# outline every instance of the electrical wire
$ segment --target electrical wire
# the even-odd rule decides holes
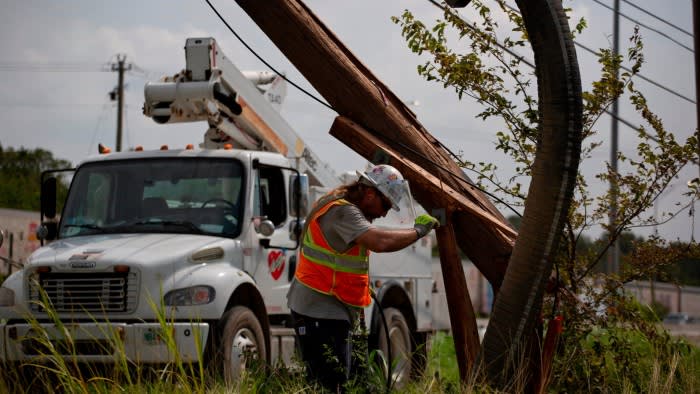
[[[107,115],[108,111],[112,108],[111,102],[107,101],[102,105],[102,109],[98,117],[96,125],[93,131],[91,141],[88,147],[88,155],[91,155],[93,151],[93,147],[101,124],[105,119]]]
[[[420,152],[406,145],[399,141],[395,141],[395,143],[400,146],[434,165],[447,173],[455,179],[464,183],[469,186],[473,187],[479,190],[483,193],[489,196],[505,206],[515,213],[519,217],[523,216],[510,205],[504,201],[488,191],[469,180],[460,175],[455,173],[449,169],[440,164],[435,162]],[[453,153],[448,150],[448,152],[452,154],[455,159],[454,153]],[[477,170],[471,170],[473,171],[480,174]],[[439,144],[446,149],[441,143]]]
[[[523,56],[513,51],[494,39],[493,43],[500,48],[505,51],[512,56],[518,59],[527,65],[534,69],[535,67],[534,63],[528,60]],[[477,28],[469,24],[469,22],[461,17],[458,13],[453,14],[463,21],[467,27],[471,30],[477,30]],[[445,12],[447,10],[440,4],[434,0],[427,0],[431,3]]]
[[[678,41],[665,33],[653,28],[646,25],[618,11],[617,14],[630,21],[646,29],[656,33],[669,40],[681,47],[693,53],[695,53],[693,49]],[[591,0],[601,6],[608,9],[615,13],[615,9],[603,3],[598,0]]]
[[[635,76],[651,84],[676,96],[693,104],[696,104],[696,101],[692,99],[687,97],[682,94],[675,91],[658,82],[654,81],[640,73],[636,73]],[[574,44],[588,52],[597,56],[601,54],[597,52],[574,40]],[[516,12],[520,12],[517,9],[507,4],[505,6],[511,10]],[[621,65],[620,68],[628,72],[632,73],[632,70],[626,67]],[[638,128],[632,127],[636,130]],[[429,1],[433,2],[433,0],[429,0]],[[607,111],[607,113],[612,114]]]
[[[132,66],[130,70],[126,71],[131,75],[149,80],[162,78],[160,77],[169,73],[164,72],[153,71],[151,70],[145,69],[132,62],[131,64]]]
[[[15,62],[0,62],[0,71],[11,72],[105,72],[109,71],[104,64],[72,63],[37,63]]]
[[[659,17],[648,11],[627,0],[621,0],[625,3],[660,21],[676,29],[681,32],[682,32],[691,37],[694,37],[693,33],[690,32],[664,19]]]
[[[337,113],[338,111],[334,109],[331,105],[321,100],[306,90],[289,79],[275,68],[273,67],[252,49],[236,32],[223,17],[209,0],[204,0],[210,7],[217,16],[228,29],[250,52],[259,60],[279,76],[296,88],[305,94],[309,97],[318,102],[329,109]]]
[[[656,82],[649,79],[642,75],[637,73],[636,76],[652,84],[694,104],[695,104],[695,101],[684,96]],[[610,110],[606,109],[603,111],[613,118],[625,125],[634,130],[638,130],[639,128],[618,115],[613,114]],[[513,56],[519,59],[524,63],[534,69],[535,67],[533,63],[525,60],[524,57],[514,52],[507,49],[503,45],[496,41],[496,45],[506,51]],[[575,41],[574,44],[591,53],[597,56],[601,55],[600,54]],[[445,8],[434,0],[428,0],[428,1],[445,12]],[[647,137],[658,143],[658,138],[655,137],[647,133],[644,133]],[[513,11],[519,12],[520,11],[506,4],[506,7]],[[632,72],[632,70],[623,66],[620,67],[628,72]],[[470,28],[472,28],[464,19],[460,17]],[[453,154],[452,154],[455,158],[457,157]]]
[[[524,56],[513,51],[494,39],[494,44],[512,56],[516,58],[533,69],[535,69],[534,63],[528,60]],[[634,130],[638,130],[638,127],[635,126],[630,122],[614,114],[605,108],[604,112]],[[427,0],[442,11],[447,11],[444,7],[435,0]],[[473,30],[476,28],[469,24],[466,20],[459,15],[455,14],[458,18],[462,20],[469,29]],[[440,145],[450,153],[453,158],[457,159],[456,155],[448,149],[445,145],[440,142]],[[658,139],[648,134],[645,134],[650,138],[658,143]],[[506,4],[506,6],[513,11],[519,12],[520,11]],[[667,88],[661,86],[652,81],[648,81],[654,84],[667,90]],[[679,96],[694,103],[695,102],[681,95]],[[598,54],[587,48],[584,48],[594,54]],[[647,80],[648,79],[640,75],[641,79]],[[631,70],[621,67],[625,70],[631,72]],[[574,42],[575,44],[579,45],[578,43]]]
[[[311,98],[337,113],[338,111],[283,75],[253,50],[235,31],[212,4],[209,0],[205,0],[209,6],[230,31],[253,55],[274,72],[283,78],[293,86]],[[523,216],[509,204],[483,188],[455,173],[443,166],[433,161],[421,153],[401,143],[398,144],[423,159],[432,163],[448,173],[456,179],[466,184],[479,190],[509,209],[519,217]],[[496,45],[514,57],[518,58],[524,63],[534,69],[534,64],[530,62],[521,55],[505,47],[497,41]],[[695,103],[694,101],[655,82],[639,74],[635,74],[639,77],[690,102]],[[639,130],[632,123],[618,116],[613,115],[609,110],[605,110],[606,113],[632,129]],[[455,159],[459,160],[458,156],[445,145],[441,142],[437,141],[442,148]],[[427,0],[431,3],[444,11],[446,9],[434,0]],[[575,43],[584,49],[592,53],[597,55],[597,53],[577,43]],[[656,138],[648,134],[646,135],[653,140],[659,142]],[[462,19],[469,28],[474,29],[468,22]],[[478,174],[484,175],[473,169],[468,169]],[[518,11],[507,5],[511,10]],[[623,67],[626,71],[632,71]]]
[[[274,72],[283,78],[293,86],[311,98],[335,112],[338,113],[338,111],[309,92],[305,90],[282,74],[259,55],[240,37],[222,16],[209,0],[204,0],[229,30],[253,55]],[[400,145],[409,150],[423,159],[432,163],[445,171],[453,177],[477,189],[491,197],[508,208],[518,216],[522,216],[520,213],[507,203],[486,190],[439,164],[434,162],[429,158],[421,153],[412,149],[404,144],[399,143]],[[458,160],[458,157],[445,145],[438,141],[438,144],[450,154],[453,158]],[[478,171],[472,169],[472,171],[479,173]]]
[[[386,389],[386,393],[390,393],[392,385],[392,348],[389,333],[388,327],[387,320],[385,316],[384,309],[373,291],[371,291],[370,295],[374,300],[383,322],[383,326],[386,340],[387,344],[387,366]]]
[[[636,73],[635,76],[651,84],[676,96],[693,104],[696,104],[696,101],[661,84],[655,81],[650,79],[639,73]],[[575,45],[594,55],[599,56],[599,53],[575,41]],[[626,67],[621,65],[620,67],[621,69],[631,73],[633,71]]]
[[[32,109],[41,108],[66,108],[71,109],[77,107],[93,107],[98,106],[101,104],[89,103],[47,103],[48,102],[40,103],[24,103],[20,102],[18,103],[0,102],[0,107],[13,108],[34,108]]]
[[[660,84],[647,78],[637,72],[636,76],[656,86],[685,100],[695,104],[695,101]],[[621,123],[636,131],[639,130],[639,127],[626,120],[618,115],[613,114],[610,110],[604,108],[604,112]],[[525,60],[521,55],[506,49],[503,45],[496,41],[495,43],[498,47],[503,49],[516,58],[520,59],[524,63],[533,69],[535,68],[534,64]],[[574,44],[591,53],[597,56],[600,55],[596,52],[575,41]],[[446,10],[442,5],[433,0],[428,0],[428,1],[445,12]],[[649,138],[658,143],[658,139],[655,137],[645,132],[645,135]],[[516,9],[505,3],[506,7],[515,12],[520,12]],[[622,69],[632,73],[632,70],[621,65]],[[457,14],[455,15],[461,18],[471,29],[472,27],[467,22]],[[453,154],[454,157],[457,157]]]

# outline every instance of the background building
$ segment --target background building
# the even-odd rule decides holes
[[[21,264],[25,262],[29,255],[41,245],[36,236],[36,231],[40,223],[40,216],[39,212],[0,208],[0,231],[2,231],[4,236],[4,240],[0,249],[0,256],[9,258]],[[0,265],[0,274],[7,275],[17,269],[11,267],[3,261]]]

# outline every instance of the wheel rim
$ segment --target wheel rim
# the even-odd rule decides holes
[[[407,381],[410,370],[408,355],[410,351],[410,344],[409,339],[401,328],[397,326],[392,326],[389,331],[390,343],[393,358],[392,363],[392,381],[399,385],[403,382]]]
[[[246,370],[248,357],[255,358],[257,357],[258,349],[254,333],[247,328],[240,328],[233,337],[231,344],[230,361],[230,370],[235,378],[239,376]]]

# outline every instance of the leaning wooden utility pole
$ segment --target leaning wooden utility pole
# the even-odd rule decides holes
[[[490,282],[497,292],[503,278],[515,239],[515,232],[510,230],[505,219],[481,191],[471,185],[459,167],[434,137],[430,135],[401,100],[397,97],[355,57],[331,31],[300,0],[275,0],[262,2],[253,0],[236,0],[239,4],[296,67],[339,114],[380,142],[392,141],[385,150],[371,145],[368,151],[355,150],[373,163],[389,160],[392,165],[403,163],[396,158],[400,156],[408,163],[413,163],[435,177],[438,182],[469,201],[471,209],[464,209],[459,205],[445,208],[442,194],[423,186],[425,182],[411,173],[403,174],[411,181],[413,197],[428,211],[441,210],[445,217],[445,228],[439,232],[440,238],[449,241],[454,249],[458,245]],[[478,338],[474,339],[475,321],[459,257],[455,250],[450,256],[441,258],[448,299],[453,306],[461,304],[465,307],[448,307],[462,379],[466,379],[467,370],[479,345]]]
[[[504,389],[517,376],[512,360],[524,360],[529,366],[527,388],[540,387],[534,378],[539,360],[537,352],[528,350],[537,347],[537,332],[545,282],[552,270],[553,261],[572,198],[578,167],[582,134],[582,102],[579,69],[566,15],[559,0],[517,0],[535,57],[540,118],[537,152],[518,242],[514,247],[515,232],[505,230],[506,221],[487,198],[467,181],[462,171],[435,139],[420,124],[410,110],[364,66],[300,0],[236,0],[240,5],[339,114],[331,132],[348,145],[373,141],[363,149],[352,148],[374,163],[388,159],[405,170],[417,201],[431,212],[443,211],[446,226],[438,233],[441,252],[447,252],[441,257],[451,321],[462,381],[466,379],[465,370],[477,344],[473,339],[474,318],[466,311],[472,308],[453,308],[454,305],[468,305],[469,299],[458,256],[454,251],[456,243],[493,285],[496,296],[493,313],[477,361],[486,367],[489,381]],[[465,4],[468,0],[451,2]]]
[[[444,219],[442,224],[436,231],[450,318],[452,332],[461,378],[466,379],[469,371],[476,361],[480,344],[476,324],[476,318],[466,283],[452,221],[454,211],[463,210],[479,217],[509,235],[516,236],[515,231],[489,213],[482,210],[466,197],[443,183],[440,179],[399,153],[391,146],[370,133],[359,125],[340,115],[335,121],[331,129],[332,135],[363,156],[368,157],[379,149],[386,157],[387,161],[397,168],[406,178],[412,180],[411,188],[423,191],[433,196],[433,203],[442,207],[436,214]]]
[[[314,87],[339,114],[357,123],[384,141],[392,141],[391,147],[441,179],[444,183],[466,196],[483,210],[490,213],[504,223],[508,223],[481,191],[471,185],[459,167],[434,137],[430,135],[401,100],[364,66],[322,22],[299,0],[275,0],[263,2],[248,0],[236,0],[240,5]],[[464,253],[470,258],[497,290],[501,282],[515,238],[494,227],[488,222],[471,214],[456,211],[454,221],[457,238]],[[416,199],[427,209],[444,208],[433,202],[434,197],[419,189],[414,191]],[[381,151],[365,158],[375,162],[381,158]]]

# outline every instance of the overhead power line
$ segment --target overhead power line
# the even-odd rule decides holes
[[[255,51],[242,39],[212,4],[209,0],[205,0],[208,5],[222,22],[235,37],[257,58],[264,64],[279,76],[296,88],[308,96],[322,105],[335,112],[339,112],[330,105],[306,90],[294,82],[289,79],[275,68],[273,67]]]
[[[535,67],[534,63],[529,61],[523,56],[513,51],[494,39],[494,44],[512,56],[518,59],[527,65],[534,69]],[[441,4],[434,0],[427,0],[441,10],[445,11],[445,8]],[[456,15],[463,21],[468,28],[472,30],[476,30],[476,28],[470,25],[468,21],[467,21],[462,18],[457,13]],[[514,10],[514,8],[510,8]]]
[[[658,83],[640,75],[639,73],[635,75],[677,96],[693,103],[696,102]],[[614,114],[609,110],[605,109],[604,112],[630,128],[638,131],[639,127],[628,121]],[[524,60],[523,56],[516,53],[504,47],[503,45],[496,41],[495,44],[500,48],[505,50],[510,54],[515,57],[522,60],[525,64],[534,69],[535,68],[534,63]],[[598,55],[598,53],[574,41],[574,44],[593,54]],[[445,8],[434,0],[427,0],[431,3],[445,12]],[[464,21],[469,28],[473,28],[468,22],[456,14],[458,16]],[[647,134],[648,137],[657,142],[659,141],[653,136]],[[508,8],[514,11],[519,12],[518,10],[506,4]],[[632,70],[622,67],[627,71],[631,71]]]
[[[334,112],[339,112],[331,106],[290,80],[278,71],[259,55],[239,36],[211,3],[209,0],[205,0],[213,11],[236,38],[255,56],[269,68],[278,75],[283,78],[293,86],[311,98]],[[518,212],[509,204],[483,188],[472,182],[467,176],[467,180],[461,176],[454,173],[447,168],[438,163],[434,162],[433,163],[458,180],[478,189],[489,196],[490,196],[510,209],[518,216],[523,216]],[[438,141],[441,147],[447,152],[457,161],[461,159],[445,145]],[[419,156],[424,159],[432,162],[431,158],[427,157],[423,154],[414,150],[411,148],[399,143]],[[482,174],[472,168],[471,171]]]
[[[101,104],[93,103],[69,102],[12,102],[0,101],[0,108],[27,108],[31,109],[42,108],[48,109],[52,108],[61,109],[71,109],[75,110],[80,109],[91,107],[96,107]]]
[[[132,67],[128,72],[130,75],[141,78],[150,80],[155,79],[159,79],[164,76],[169,75],[167,72],[154,70],[146,69],[132,62],[131,63]]]
[[[648,26],[620,12],[618,12],[619,15],[628,20],[638,25],[656,33],[662,36],[676,44],[694,54],[693,48],[689,47],[673,38],[665,33],[658,30],[654,28]],[[591,0],[596,3],[614,12],[616,11],[611,7],[605,4],[598,0]]]
[[[682,32],[691,37],[693,37],[693,33],[690,32],[664,19],[659,17],[648,11],[636,5],[630,1],[626,0],[622,0],[623,2],[652,17],[667,25],[676,29],[681,32]]]
[[[6,62],[0,62],[0,71],[15,72],[105,72],[110,71],[106,64],[88,63],[50,63]]]
[[[647,77],[640,73],[636,73],[635,76],[659,88],[680,98],[695,105],[696,101],[666,86]],[[574,40],[574,44],[588,52],[597,56],[601,54],[597,52]],[[509,9],[516,12],[520,12],[517,9],[507,4],[506,5]],[[626,67],[621,65],[620,68],[628,72],[632,72],[632,70]],[[427,0],[434,4],[438,4],[433,0]],[[442,6],[436,5],[442,9]],[[534,68],[531,64],[527,64]]]
[[[651,84],[676,96],[695,105],[696,101],[690,98],[651,79],[639,73],[636,73],[635,76]],[[576,46],[581,48],[588,52],[598,56],[601,54],[577,42],[574,42]],[[620,68],[628,72],[632,72],[632,70],[626,67],[621,65]]]

